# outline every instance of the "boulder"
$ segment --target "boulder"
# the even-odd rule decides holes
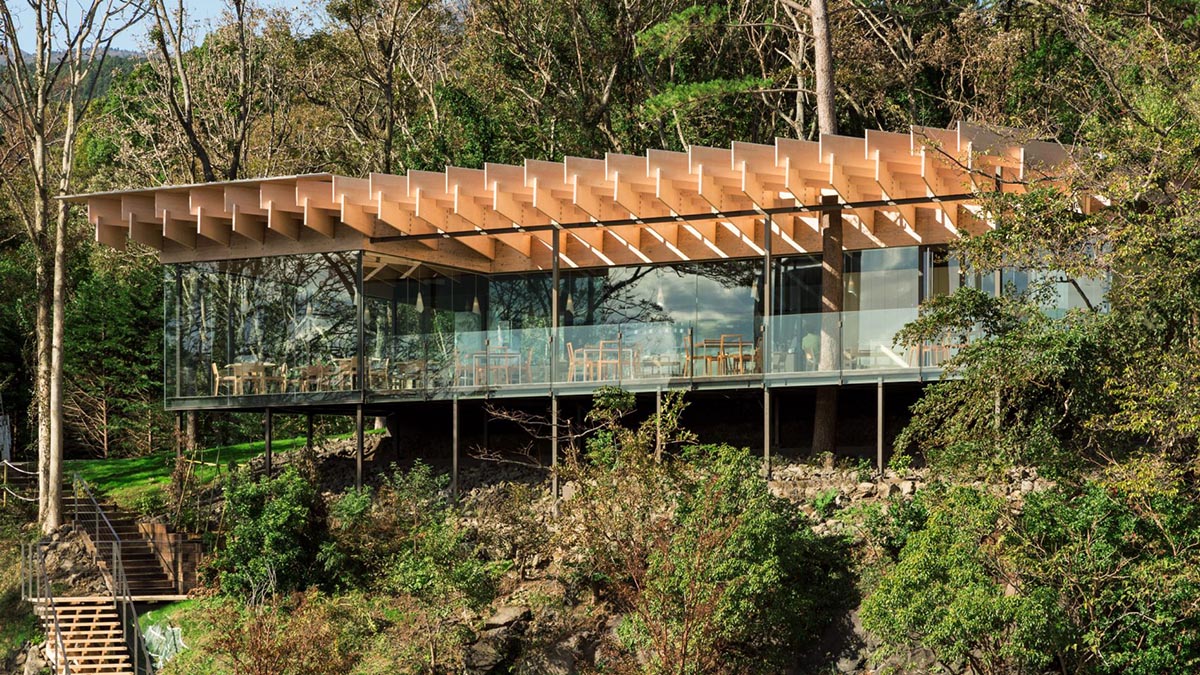
[[[520,621],[528,621],[532,615],[530,608],[525,606],[517,606],[502,606],[490,617],[485,621],[484,626],[485,630],[507,627],[512,625]]]
[[[464,656],[464,674],[469,675],[489,675],[493,673],[504,672],[506,664],[510,662],[518,645],[515,634],[508,628],[498,628],[484,632],[475,643],[468,647]]]
[[[24,666],[24,675],[37,675],[49,667],[44,658],[40,648],[35,645],[31,645],[28,650]]]

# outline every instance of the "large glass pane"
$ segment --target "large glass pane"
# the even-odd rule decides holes
[[[907,324],[917,318],[917,308],[908,308],[843,312],[842,323],[843,368],[847,370],[890,370],[916,368],[920,366],[920,349],[901,347],[893,343],[895,335]]]
[[[167,396],[240,396],[354,389],[358,386],[357,253],[346,252],[172,265],[165,268],[168,287],[167,370],[174,370]]]
[[[767,373],[792,373],[815,372],[821,370],[822,331],[823,326],[836,344],[840,333],[840,313],[811,313],[778,315],[771,319],[771,348]],[[837,362],[833,361],[826,364],[826,369],[836,369]]]
[[[916,308],[919,301],[919,247],[898,247],[847,252],[845,256],[843,310],[848,311]]]
[[[997,283],[996,273],[968,272],[959,258],[944,245],[924,247],[924,278],[925,282],[922,300],[937,297],[951,295],[963,287],[973,288],[991,295],[995,294]]]

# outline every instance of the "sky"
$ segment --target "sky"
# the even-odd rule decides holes
[[[224,0],[185,0],[183,4],[190,23],[199,27],[195,36],[198,40],[203,34],[207,25],[214,19],[220,16],[227,4]],[[31,51],[35,36],[35,24],[32,11],[25,0],[0,0],[10,5],[14,11],[16,20],[21,24],[18,33],[21,46],[26,52]],[[144,51],[147,31],[153,19],[145,18],[138,25],[134,26],[122,33],[113,43],[113,48],[131,51]],[[306,3],[282,0],[258,0],[257,5],[263,7],[297,6]],[[64,4],[68,4],[74,8],[78,8],[87,0],[67,0]],[[168,7],[172,7],[177,0],[167,0]],[[77,10],[72,16],[79,15]]]

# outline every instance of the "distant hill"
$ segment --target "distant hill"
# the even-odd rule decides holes
[[[121,49],[110,49],[102,70],[92,76],[99,78],[96,93],[97,98],[103,97],[107,91],[114,75],[119,72],[128,72],[139,63],[145,60],[145,56],[137,51]],[[7,67],[7,60],[4,55],[0,55],[0,68]],[[32,61],[34,55],[22,52],[27,64]],[[53,54],[55,58],[62,57],[62,52]]]

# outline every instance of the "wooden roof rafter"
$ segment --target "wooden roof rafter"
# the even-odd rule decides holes
[[[568,157],[561,161],[526,160],[523,165],[487,164],[481,169],[449,167],[442,171],[413,171],[405,175],[372,174],[365,178],[317,174],[89,194],[67,198],[88,204],[88,218],[102,244],[122,248],[128,239],[161,251],[164,260],[215,259],[307,251],[385,248],[388,252],[447,265],[498,271],[545,268],[549,263],[554,230],[561,230],[559,261],[569,266],[601,266],[762,255],[769,235],[778,254],[819,248],[818,206],[823,195],[837,195],[851,224],[846,246],[862,248],[948,241],[959,233],[964,204],[971,210],[979,192],[1025,190],[1030,184],[1064,186],[1063,173],[1071,161],[1071,149],[1051,142],[1023,139],[1019,132],[960,124],[951,129],[912,128],[905,134],[870,131],[863,138],[823,135],[816,142],[778,138],[773,144],[733,143],[727,148],[693,146],[685,152],[650,150],[642,155],[606,154],[603,159]],[[973,228],[981,225],[977,215],[968,220]],[[1081,198],[1087,208],[1095,198]]]

